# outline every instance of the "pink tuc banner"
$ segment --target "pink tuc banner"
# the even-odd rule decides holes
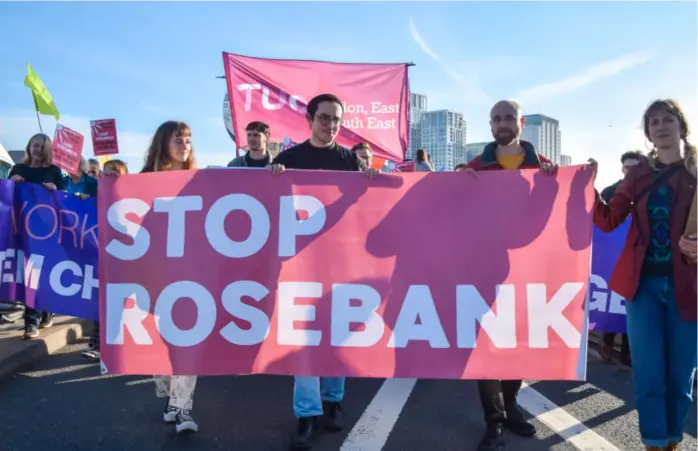
[[[594,199],[589,172],[571,166],[550,177],[534,170],[482,173],[476,178],[464,173],[424,173],[382,174],[373,180],[360,173],[291,170],[277,177],[265,171],[233,171],[218,169],[130,175],[99,181],[100,316],[104,371],[112,373],[209,375],[262,373],[270,374],[405,378],[573,380],[585,377],[584,303],[588,287],[592,225],[589,209]]]
[[[269,124],[271,129],[271,140],[282,150],[308,138],[308,126],[305,116],[307,102],[314,96],[324,93],[336,94],[344,103],[344,121],[337,141],[348,148],[363,140],[370,144],[376,157],[394,161],[403,161],[408,142],[409,118],[409,94],[408,71],[406,64],[363,64],[254,58],[227,53],[223,53],[235,137],[245,137],[245,127],[249,122],[261,120]]]

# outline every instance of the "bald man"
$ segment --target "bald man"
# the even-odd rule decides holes
[[[487,145],[481,154],[466,165],[465,172],[489,170],[513,170],[539,168],[546,174],[554,174],[558,167],[537,151],[531,143],[519,139],[525,122],[517,102],[504,100],[495,104],[490,113],[491,131],[495,141]],[[522,380],[480,380],[478,384],[487,429],[478,446],[478,451],[501,451],[505,449],[503,431],[504,427],[517,435],[530,438],[536,434],[536,428],[526,420],[518,407],[516,398],[522,384]],[[528,201],[549,203],[551,209],[556,193],[534,193],[535,187]],[[534,231],[537,235],[540,231]]]

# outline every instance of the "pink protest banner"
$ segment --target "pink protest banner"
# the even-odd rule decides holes
[[[395,167],[394,172],[416,172],[416,163],[413,161],[407,161],[409,162],[404,162],[396,164]]]
[[[99,120],[92,120],[90,123],[94,156],[99,156],[116,154],[119,152],[118,147],[117,131],[115,119],[103,119]]]
[[[348,148],[362,141],[369,142],[375,157],[395,161],[402,161],[408,144],[409,116],[409,93],[408,70],[406,64],[361,64],[298,60],[265,59],[237,55],[223,52],[223,56],[235,137],[246,136],[245,127],[249,122],[261,120],[269,124],[271,129],[271,143],[283,150],[291,143],[298,143],[307,139],[308,125],[305,117],[307,102],[316,95],[330,93],[339,97],[344,103],[344,121],[337,141]]]
[[[64,170],[70,174],[76,173],[79,166],[80,160],[82,153],[84,141],[83,135],[61,124],[57,123],[53,143],[54,152],[53,159],[53,164]]]
[[[477,178],[461,173],[382,174],[372,181],[362,174],[330,171],[289,171],[277,177],[263,171],[229,171],[222,169],[131,175],[99,181],[100,301],[103,372],[121,374],[270,374],[409,378],[571,380],[584,378],[586,365],[585,300],[589,277],[593,195],[590,172],[567,166],[551,177],[534,170],[481,173]]]

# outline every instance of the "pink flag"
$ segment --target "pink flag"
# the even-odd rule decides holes
[[[362,64],[296,60],[267,59],[242,56],[223,52],[223,56],[235,137],[240,141],[244,140],[246,124],[253,121],[263,121],[270,125],[272,142],[283,148],[285,143],[300,143],[309,137],[309,127],[305,117],[307,102],[316,95],[327,93],[336,95],[344,104],[344,121],[337,140],[339,144],[349,147],[363,141],[370,143],[375,156],[392,161],[403,161],[408,144],[409,116],[409,89],[407,64]],[[239,142],[237,147],[242,147],[245,143]]]
[[[269,374],[413,378],[570,380],[584,377],[585,359],[584,302],[588,291],[592,222],[587,206],[593,203],[591,172],[568,166],[552,177],[533,170],[485,172],[476,178],[458,173],[381,174],[373,181],[361,173],[291,170],[278,177],[264,171],[232,171],[221,169],[137,174],[99,181],[100,312],[103,362],[106,372],[124,374]]]

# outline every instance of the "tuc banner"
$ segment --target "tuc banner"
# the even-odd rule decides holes
[[[608,288],[608,283],[622,251],[631,221],[629,217],[624,223],[611,233],[606,233],[595,227],[593,231],[592,270],[590,284],[589,307],[589,328],[596,331],[607,332],[626,333],[626,316],[625,299]]]
[[[363,64],[297,60],[270,59],[249,57],[223,52],[223,58],[235,136],[244,138],[246,125],[253,121],[262,120],[270,125],[271,133],[270,142],[282,151],[294,144],[306,140],[308,136],[308,124],[305,117],[307,102],[315,96],[324,93],[335,94],[344,104],[344,114],[342,126],[337,140],[339,144],[349,147],[363,141],[370,143],[375,158],[402,162],[408,145],[409,115],[409,88],[407,64]]]
[[[21,302],[40,310],[90,319],[98,319],[98,261],[97,212],[95,199],[83,199],[60,191],[51,192],[39,185],[1,180],[0,185],[0,301],[10,301]]]
[[[587,339],[585,301],[588,288],[592,226],[589,208],[594,198],[589,171],[567,166],[555,178],[534,170],[485,173],[475,178],[456,173],[380,174],[374,181],[360,173],[321,171],[289,171],[276,177],[264,171],[202,170],[129,175],[100,181],[99,201],[100,243],[100,309],[103,373],[182,375],[267,374],[402,378],[575,380],[585,378]],[[415,236],[429,237],[427,241],[415,242]]]

